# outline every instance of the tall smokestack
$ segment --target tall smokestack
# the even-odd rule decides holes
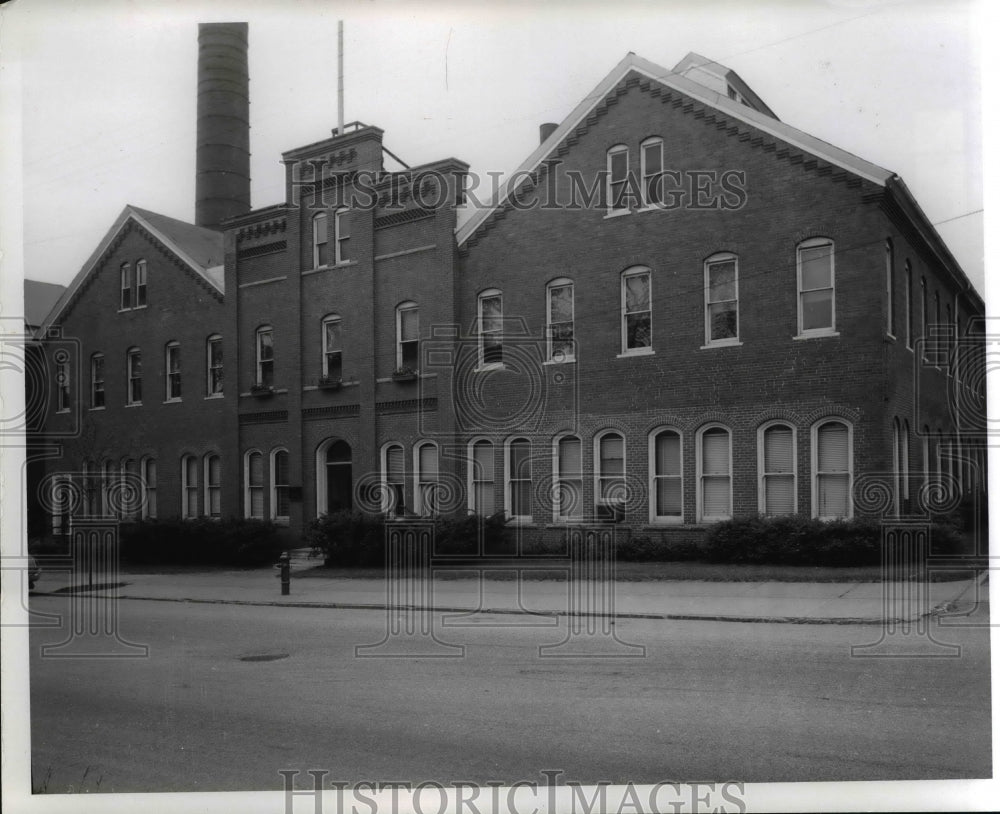
[[[250,208],[248,32],[248,23],[199,23],[196,179],[196,198],[195,221],[197,225],[215,229],[225,219],[248,212]]]

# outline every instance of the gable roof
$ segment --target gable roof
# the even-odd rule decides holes
[[[758,111],[687,77],[657,65],[630,52],[615,67],[574,109],[559,125],[546,140],[537,147],[500,188],[497,198],[487,206],[474,210],[459,210],[460,225],[456,229],[456,241],[460,247],[529,177],[612,91],[625,76],[632,72],[686,95],[735,119],[743,122],[879,186],[884,186],[894,173],[845,151],[782,122],[767,113]],[[512,188],[510,180],[516,181]]]
[[[190,274],[221,301],[224,291],[224,245],[222,233],[130,205],[126,205],[97,247],[63,293],[40,329],[40,334],[59,320],[82,292],[109,250],[130,223],[138,226],[164,249],[173,255]]]
[[[24,318],[26,329],[33,330],[39,327],[67,288],[62,285],[33,280],[24,279]]]

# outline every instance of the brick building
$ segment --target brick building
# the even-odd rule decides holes
[[[356,123],[322,141],[283,153],[287,182],[284,202],[249,211],[248,187],[204,198],[226,202],[191,225],[128,206],[46,322],[66,339],[80,411],[56,390],[45,433],[79,419],[82,432],[63,444],[52,473],[98,472],[82,509],[131,516],[250,516],[276,519],[294,533],[322,513],[349,508],[395,516],[502,512],[529,535],[558,535],[568,522],[601,521],[653,536],[690,534],[721,518],[794,513],[829,518],[872,512],[909,513],[985,491],[983,447],[982,301],[899,177],[784,124],[735,72],[691,53],[670,72],[630,53],[559,125],[542,125],[542,141],[492,202],[481,205],[466,164],[451,158],[386,175],[381,129]],[[111,506],[113,483],[133,476],[145,501]]]

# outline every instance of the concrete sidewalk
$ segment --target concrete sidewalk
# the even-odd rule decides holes
[[[312,565],[309,561],[297,560],[293,569],[290,596],[281,596],[275,569],[175,574],[122,574],[123,587],[93,593],[131,599],[309,607],[385,609],[397,603],[406,607],[432,607],[436,611],[570,615],[615,615],[625,618],[690,619],[750,622],[873,624],[914,619],[930,614],[967,613],[988,600],[985,578],[932,583],[728,582],[693,581],[599,582],[578,584],[578,601],[571,603],[569,582],[548,580],[434,579],[426,586],[403,580],[388,585],[385,579],[311,576],[297,579],[294,573]],[[51,593],[69,584],[69,573],[45,572],[36,593]]]

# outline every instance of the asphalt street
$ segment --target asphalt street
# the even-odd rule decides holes
[[[879,639],[878,626],[755,624],[697,621],[617,620],[618,639],[646,648],[643,657],[565,658],[540,655],[538,648],[564,639],[568,621],[528,617],[479,616],[474,626],[439,629],[448,644],[465,646],[461,657],[357,658],[354,647],[382,641],[387,619],[381,611],[244,606],[125,600],[118,604],[122,638],[149,645],[149,657],[136,659],[42,658],[40,648],[66,639],[66,630],[37,628],[31,632],[31,744],[34,789],[46,792],[281,790],[280,770],[326,770],[328,781],[393,780],[453,782],[540,781],[542,770],[562,770],[564,780],[595,782],[865,780],[979,778],[991,775],[988,629],[983,616],[935,633],[939,640],[962,645],[960,658],[933,657],[941,651],[928,641],[921,658],[852,658],[850,647]],[[67,614],[68,598],[34,595],[32,610]],[[243,657],[285,655],[274,661],[243,661]]]

